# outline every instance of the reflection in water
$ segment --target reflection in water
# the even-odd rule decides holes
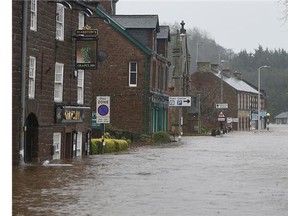
[[[183,143],[179,144],[136,148],[121,154],[110,154],[91,156],[69,161],[61,161],[74,166],[28,166],[13,167],[13,216],[60,216],[64,215],[89,216],[99,215],[104,216],[145,216],[149,215],[162,216],[195,215],[199,216],[216,215],[243,215],[264,216],[273,215],[282,216],[287,215],[288,209],[287,205],[288,183],[287,157],[288,153],[287,143],[288,133],[276,133],[271,126],[271,131],[266,133],[231,133],[219,138],[209,136],[205,137],[183,137]]]

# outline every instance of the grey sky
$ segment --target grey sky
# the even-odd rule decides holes
[[[288,20],[285,24],[283,20],[283,5],[278,1],[239,1],[233,0],[227,1],[209,0],[200,1],[190,0],[175,1],[159,0],[120,0],[117,4],[117,14],[159,14],[160,24],[173,24],[176,22],[180,23],[183,19],[186,24],[186,29],[197,27],[207,32],[210,38],[212,38],[219,44],[227,49],[231,49],[235,52],[245,49],[249,52],[253,52],[257,48],[260,43],[264,48],[273,49],[283,48],[288,52]]]

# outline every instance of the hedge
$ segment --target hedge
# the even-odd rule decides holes
[[[92,155],[106,153],[110,153],[115,152],[124,151],[128,149],[128,143],[126,140],[114,139],[105,139],[105,146],[103,150],[102,142],[102,138],[98,138],[96,139],[92,139],[91,142],[91,153]]]

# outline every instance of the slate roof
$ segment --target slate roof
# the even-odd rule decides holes
[[[158,33],[159,31],[159,20],[158,15],[115,15],[111,16],[113,19],[114,20],[122,26],[127,29],[155,29],[155,27]]]
[[[222,77],[224,82],[225,82],[231,86],[238,91],[248,92],[258,94],[258,90],[257,90],[242,80],[239,79],[232,76],[230,77],[223,75]],[[221,78],[221,73],[219,72],[217,73],[212,73],[214,74],[220,78]]]
[[[273,118],[284,119],[282,118],[287,119],[288,119],[288,112],[283,112],[278,115]]]

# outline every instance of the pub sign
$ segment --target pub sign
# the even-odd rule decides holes
[[[76,43],[75,48],[76,46],[75,57],[76,55],[75,63],[76,61],[75,68],[78,69],[88,70],[91,69],[96,69],[97,67],[97,63],[98,35],[98,30],[96,29],[84,29],[82,30],[76,30]]]

